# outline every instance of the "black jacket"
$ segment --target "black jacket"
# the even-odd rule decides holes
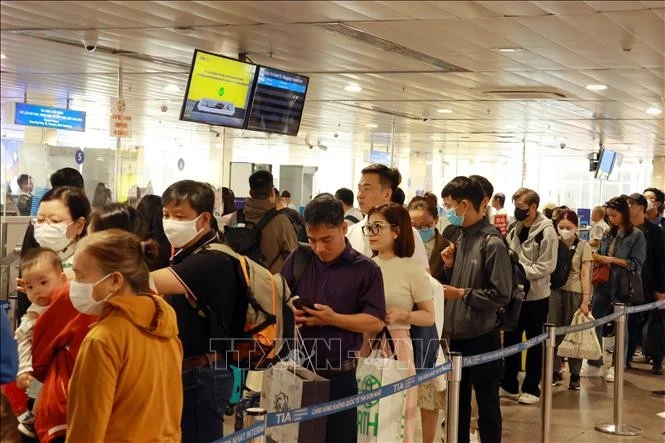
[[[647,302],[654,301],[653,292],[665,292],[665,232],[656,225],[647,221],[643,225],[638,227],[643,233],[645,237],[647,246],[646,257],[642,272],[642,280]]]

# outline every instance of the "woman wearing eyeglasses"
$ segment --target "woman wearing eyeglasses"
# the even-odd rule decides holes
[[[387,313],[385,321],[392,335],[398,360],[408,362],[410,376],[415,374],[413,350],[409,332],[411,326],[430,326],[434,324],[434,309],[431,286],[428,275],[419,262],[413,258],[415,246],[410,216],[407,210],[401,205],[392,203],[371,209],[368,214],[368,224],[362,227],[363,234],[369,237],[369,243],[374,255],[374,259],[381,269],[384,283]],[[417,404],[417,389],[413,388],[407,391],[404,431],[404,442],[414,442],[416,402]],[[417,310],[412,310],[415,303]]]

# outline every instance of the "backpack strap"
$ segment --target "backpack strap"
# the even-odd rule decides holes
[[[349,214],[350,215],[345,216],[344,219],[344,220],[348,220],[356,224],[360,222],[360,220],[355,217],[354,216]]]
[[[294,252],[293,261],[293,273],[292,277],[294,279],[288,283],[292,291],[295,291],[298,283],[305,270],[311,265],[314,255],[312,250],[309,244],[300,242],[297,248]]]
[[[265,214],[264,214],[257,224],[255,225],[255,229],[261,232],[279,213],[276,209],[272,209]]]

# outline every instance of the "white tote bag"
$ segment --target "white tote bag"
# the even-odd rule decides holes
[[[404,427],[406,400],[406,389],[389,396],[357,407],[357,442],[363,443],[404,442]],[[369,391],[408,377],[408,363],[397,360],[384,354],[381,350],[373,349],[368,358],[360,358],[356,373],[359,392]]]
[[[574,332],[567,334],[558,349],[557,354],[561,357],[575,358],[580,359],[596,360],[602,357],[602,351],[594,328],[590,327],[581,331]],[[595,319],[590,315],[586,316],[577,310],[574,315],[571,325],[577,325],[593,321]]]

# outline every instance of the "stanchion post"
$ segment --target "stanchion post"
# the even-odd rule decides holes
[[[446,443],[457,443],[458,439],[459,405],[459,400],[460,386],[462,375],[462,354],[457,352],[450,352],[450,360],[452,364],[452,370],[449,377],[448,384],[448,402],[446,424],[447,434]]]
[[[265,422],[266,416],[266,410],[262,408],[250,408],[246,409],[243,421],[243,428],[247,428],[253,425],[258,422]],[[250,440],[249,439],[249,443],[266,443],[265,432],[264,433]]]
[[[625,340],[626,328],[626,305],[621,303],[616,303],[614,307],[614,311],[621,314],[615,321],[615,341],[614,364],[615,375],[614,386],[613,423],[596,424],[595,429],[600,432],[616,435],[627,436],[636,436],[642,434],[642,430],[638,427],[623,424],[623,413],[622,415],[623,397],[624,369],[625,361],[624,351],[626,344]]]
[[[544,362],[542,368],[542,381],[543,385],[541,407],[541,443],[550,443],[552,399],[553,367],[554,361],[554,352],[556,341],[555,325],[547,322],[544,326],[544,331],[548,333],[548,337],[544,344],[545,348],[544,357]]]

